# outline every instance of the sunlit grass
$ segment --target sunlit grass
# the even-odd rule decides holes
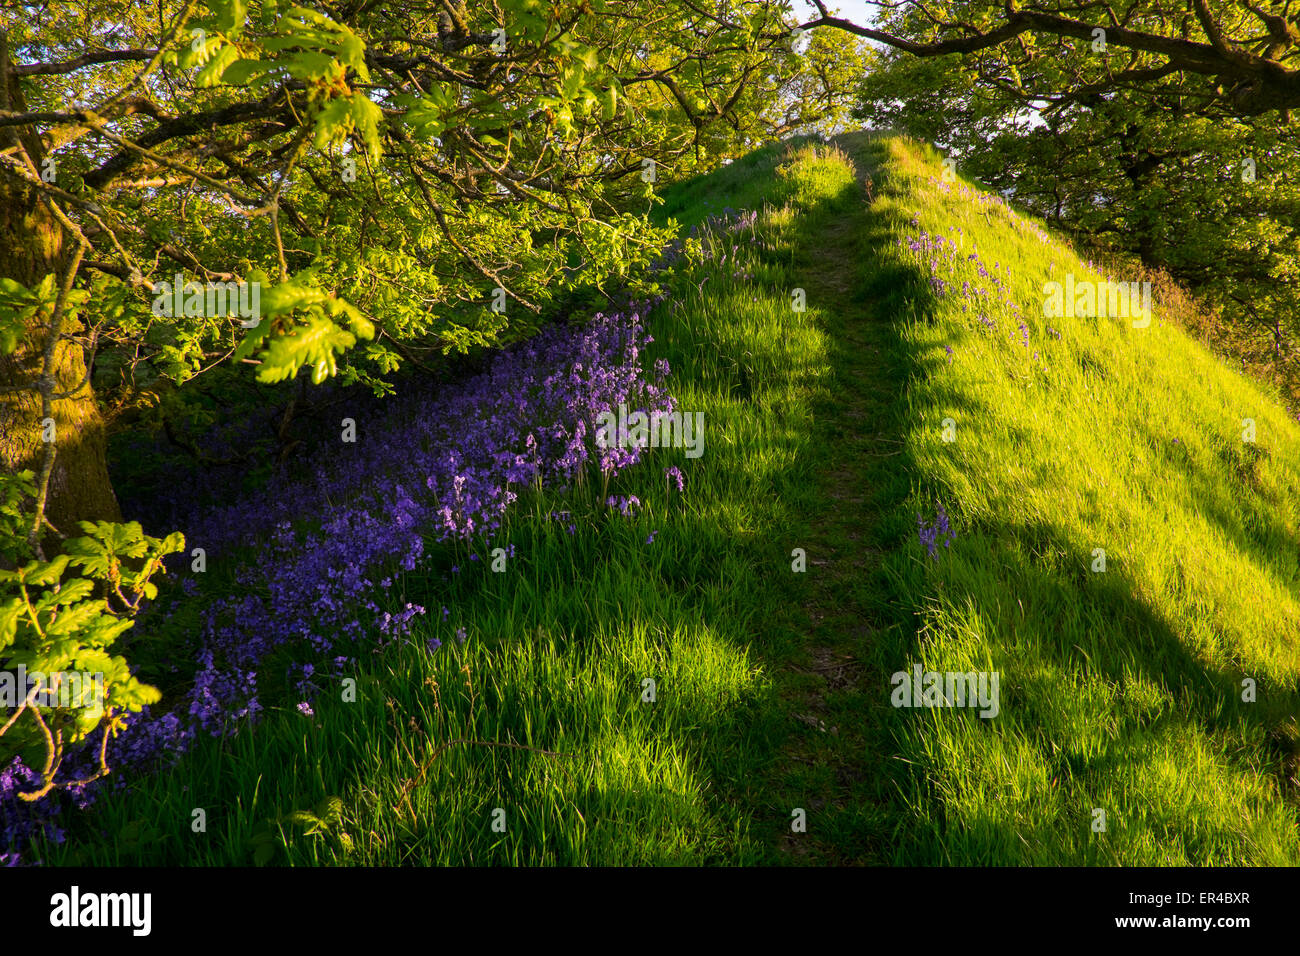
[[[1101,279],[1059,242],[1045,243],[1016,217],[933,185],[943,171],[934,153],[898,139],[890,142],[885,188],[873,209],[896,235],[961,232],[964,249],[1011,266],[1010,288],[1022,311],[989,310],[998,327],[990,333],[960,290],[962,280],[978,281],[973,263],[938,269],[958,292],[937,298],[920,282],[910,310],[893,317],[913,363],[906,436],[918,498],[945,502],[958,537],[938,559],[899,566],[920,623],[913,658],[933,671],[997,670],[1001,674],[1002,713],[989,722],[938,712],[905,720],[904,749],[924,776],[911,801],[925,832],[913,858],[968,863],[1279,864],[1300,862],[1295,784],[1286,779],[1285,754],[1268,743],[1300,709],[1300,566],[1297,562],[1300,432],[1268,390],[1237,374],[1160,315],[1144,330],[1118,318],[1044,318],[1042,288],[1052,278]],[[886,256],[929,279],[926,255],[888,245]],[[941,438],[944,418],[955,420],[955,442]],[[1245,680],[1255,681],[1257,700],[1243,702]],[[1245,418],[1255,421],[1255,443],[1244,442]],[[1105,811],[1106,831],[1093,832],[1096,811]],[[1021,316],[1030,331],[1028,348],[1017,325]]]
[[[670,189],[660,215],[690,227],[727,208],[761,210],[747,233],[709,232],[649,322],[681,410],[705,413],[704,456],[663,449],[617,480],[527,497],[508,519],[505,536],[517,553],[498,574],[462,549],[434,548],[432,565],[403,577],[405,596],[431,609],[405,642],[363,657],[353,702],[335,685],[307,717],[287,698],[253,731],[200,745],[175,768],[106,800],[40,856],[49,862],[228,865],[254,861],[301,864],[745,864],[789,861],[791,809],[806,808],[818,860],[939,864],[1292,864],[1300,862],[1294,759],[1285,729],[1300,711],[1300,431],[1269,392],[1236,373],[1159,316],[1144,330],[1117,320],[1043,318],[1042,283],[1086,265],[1007,211],[933,184],[943,173],[935,154],[905,141],[853,136],[836,148],[772,145],[711,175]],[[1000,306],[990,333],[957,295],[934,297],[926,260],[895,244],[916,232],[951,234],[1000,265],[1019,316]],[[999,714],[889,707],[889,676],[916,663],[935,671],[998,671]],[[805,668],[815,632],[850,661],[852,676],[830,692]],[[932,561],[917,541],[916,512],[931,516],[936,501],[948,509],[957,538]],[[333,795],[342,805],[315,834],[303,812]],[[818,696],[835,736],[795,719]],[[605,506],[607,495],[637,495],[643,506],[630,520]],[[792,549],[808,550],[807,572],[792,572]],[[669,465],[683,470],[684,494],[663,475]],[[1244,418],[1255,420],[1256,442],[1241,441]],[[1256,702],[1242,701],[1243,679],[1256,681]],[[206,810],[207,832],[194,832],[194,809]],[[794,288],[804,288],[807,311],[792,308]],[[965,273],[941,273],[959,292]]]
[[[225,743],[203,742],[174,769],[101,803],[92,825],[128,838],[96,841],[81,833],[42,854],[51,862],[239,864],[252,861],[259,845],[267,862],[307,864],[553,864],[750,863],[770,858],[769,840],[757,837],[747,790],[782,733],[771,678],[751,645],[779,643],[765,627],[782,601],[770,578],[789,566],[768,561],[772,542],[789,517],[778,488],[807,451],[810,389],[824,372],[823,335],[791,310],[780,264],[765,263],[758,282],[737,280],[729,268],[696,262],[682,292],[653,315],[656,354],[673,364],[672,386],[681,410],[705,413],[705,454],[692,460],[679,449],[663,449],[617,481],[534,495],[508,519],[505,538],[517,551],[502,574],[444,547],[431,568],[404,576],[405,600],[419,601],[432,612],[402,644],[365,657],[352,703],[337,686],[305,717],[287,700],[258,727]],[[292,811],[310,811],[332,794],[342,798],[342,812],[317,834]],[[774,167],[779,151],[732,168],[732,185],[750,184],[749,171]],[[605,506],[607,495],[637,495],[643,506],[631,520]],[[797,182],[797,203],[816,204],[824,170]],[[685,493],[671,485],[663,469],[676,465],[685,474]],[[192,832],[192,809],[206,809],[207,832]],[[782,826],[790,814],[782,809],[756,829]]]

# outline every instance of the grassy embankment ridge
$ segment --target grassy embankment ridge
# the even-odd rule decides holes
[[[1294,864],[1300,861],[1296,717],[1300,710],[1300,430],[1265,389],[1235,372],[1160,315],[1144,330],[1117,319],[1044,319],[1041,288],[1050,278],[1091,273],[1065,246],[960,182],[944,182],[937,155],[904,140],[854,135],[834,146],[772,145],[707,177],[670,188],[662,214],[689,226],[726,207],[760,211],[752,227],[704,230],[650,323],[681,409],[705,414],[704,456],[664,449],[614,483],[539,494],[511,516],[506,535],[517,551],[507,573],[447,571],[467,554],[441,546],[431,568],[404,576],[407,599],[456,609],[452,620],[420,623],[409,643],[374,656],[358,676],[357,702],[323,699],[309,719],[285,704],[249,734],[201,744],[176,767],[105,802],[40,856],[51,863],[240,865],[262,856],[296,864],[574,864],[847,862],[937,864]],[[998,671],[1000,713],[892,708],[890,676],[915,664],[932,671]],[[937,501],[950,515],[955,538],[932,559],[917,539],[917,512],[932,519]],[[608,495],[637,495],[643,507],[630,521],[605,505]],[[921,231],[953,240],[936,253],[908,248]],[[192,832],[193,808],[207,809],[207,833]],[[664,477],[670,464],[684,471],[684,494]],[[323,826],[290,814],[322,805]],[[791,832],[794,809],[807,811],[807,833]],[[977,270],[981,263],[1006,286],[1002,297]],[[1242,679],[1257,681],[1257,701],[1242,702]],[[547,514],[571,511],[574,534]],[[792,309],[793,289],[806,291],[807,311]],[[794,548],[806,553],[806,572],[792,571]],[[1255,421],[1255,443],[1241,441],[1245,418]]]

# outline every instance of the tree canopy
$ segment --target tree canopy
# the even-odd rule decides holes
[[[832,14],[823,0],[809,0],[820,14],[804,27],[830,26],[919,57],[965,54],[981,77],[1024,99],[1063,103],[1102,92],[1129,89],[1160,99],[1175,98],[1186,107],[1210,115],[1253,116],[1276,112],[1287,114],[1300,105],[1300,28],[1292,0],[1129,0],[1123,3],[1059,0],[1019,3],[1009,0],[963,0],[933,3],[916,0],[892,0],[869,3],[880,12],[874,26],[861,25]],[[1072,67],[1063,78],[1052,66],[1061,56],[1069,59]],[[1075,57],[1080,39],[1095,56]]]
[[[334,375],[384,390],[388,373],[443,352],[498,345],[530,333],[563,302],[632,281],[667,235],[646,218],[657,181],[685,176],[747,150],[757,141],[846,114],[845,93],[862,71],[864,53],[846,37],[792,38],[788,3],[640,5],[620,0],[296,4],[283,0],[186,0],[146,8],[120,0],[84,4],[32,3],[0,23],[0,181],[13,254],[0,270],[0,340],[6,355],[0,387],[28,394],[10,402],[14,417],[67,424],[93,446],[94,408],[76,421],[58,411],[91,400],[82,349],[97,375],[144,389],[160,377],[179,382],[228,360],[255,363],[262,382],[285,381],[305,366],[317,382]],[[5,450],[6,465],[37,464],[44,449],[30,436]],[[73,482],[68,469],[55,465],[56,496]],[[112,505],[100,502],[87,517],[110,517]],[[41,381],[52,401],[37,409]]]
[[[906,130],[941,147],[970,174],[1096,247],[1136,256],[1149,268],[1165,271],[1218,309],[1242,344],[1294,390],[1300,392],[1300,270],[1300,138],[1280,111],[1240,116],[1222,99],[1214,100],[1207,77],[1174,71],[1144,84],[1123,79],[1131,53],[1066,36],[1019,40],[978,54],[917,57],[901,48],[889,52],[862,84],[857,114],[875,124]],[[1165,4],[1129,4],[1125,23],[1173,22]],[[1216,5],[1216,20],[1243,31],[1249,17],[1233,5]],[[920,10],[913,9],[895,23],[919,27]],[[1191,16],[1178,29],[1193,34],[1202,18]],[[1295,54],[1275,51],[1285,61]]]

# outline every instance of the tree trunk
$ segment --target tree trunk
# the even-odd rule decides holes
[[[105,428],[89,381],[75,395],[53,402],[56,454],[46,511],[49,522],[65,535],[76,535],[78,520],[122,520],[107,469]],[[36,191],[0,174],[0,274],[31,287],[51,272],[62,280],[67,263],[62,226],[37,198]],[[10,473],[29,468],[39,475],[44,449],[40,394],[33,388],[17,392],[5,391],[4,386],[34,384],[40,375],[48,330],[32,325],[15,353],[0,356],[0,467]],[[86,377],[85,355],[80,344],[64,339],[56,343],[53,369],[59,393],[75,389]],[[4,32],[0,29],[0,108],[18,111],[26,109],[17,78],[10,74],[8,49]],[[0,127],[0,150],[24,149],[38,170],[44,157],[43,146],[31,128]],[[64,333],[78,332],[78,322],[64,322]]]

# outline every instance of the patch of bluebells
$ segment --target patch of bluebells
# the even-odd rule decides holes
[[[0,849],[7,863],[38,830],[54,835],[53,817],[68,803],[89,803],[95,788],[124,786],[132,774],[178,758],[200,733],[227,736],[263,713],[258,675],[272,654],[285,649],[333,661],[340,671],[355,659],[356,645],[367,634],[378,633],[382,644],[406,634],[427,609],[411,602],[395,613],[381,606],[398,570],[411,571],[425,558],[425,542],[492,540],[519,491],[539,485],[566,488],[591,467],[610,477],[642,460],[641,447],[596,447],[594,424],[600,414],[623,404],[649,413],[674,411],[675,404],[662,385],[669,365],[657,361],[651,377],[643,366],[644,349],[651,341],[641,315],[663,297],[574,326],[555,326],[490,358],[484,370],[450,386],[424,381],[408,382],[397,395],[381,401],[363,395],[337,414],[357,421],[357,442],[321,441],[296,473],[273,475],[259,493],[231,501],[200,494],[201,510],[175,521],[190,548],[203,547],[208,563],[234,561],[239,591],[210,601],[189,647],[177,647],[175,657],[199,663],[192,688],[166,712],[144,708],[108,746],[108,762],[117,772],[75,794],[61,793],[29,805],[17,797],[36,777],[18,758],[0,771]],[[311,717],[315,690],[309,663],[300,672],[298,711]],[[146,634],[156,612],[166,622],[178,603],[146,613],[136,626]],[[624,514],[640,503],[631,495],[617,503]],[[162,514],[174,514],[176,501],[162,500]],[[78,771],[76,758],[64,759],[69,775]],[[88,762],[95,744],[78,756]]]
[[[650,339],[637,312],[597,316],[588,326],[552,329],[496,357],[485,371],[449,389],[404,395],[381,406],[375,419],[358,418],[360,440],[322,457],[312,477],[251,502],[242,501],[201,519],[186,540],[207,545],[209,557],[255,543],[257,526],[276,528],[251,561],[249,578],[264,583],[257,591],[214,601],[202,637],[207,654],[197,684],[221,681],[221,691],[196,696],[189,711],[202,729],[220,735],[237,719],[256,714],[256,663],[282,644],[308,645],[322,655],[376,630],[385,640],[405,636],[426,608],[410,603],[396,613],[383,609],[373,596],[389,589],[393,569],[414,570],[424,555],[425,541],[492,539],[519,491],[538,484],[568,486],[591,464],[610,476],[638,462],[643,451],[636,447],[596,449],[591,424],[600,413],[621,403],[651,411],[672,411],[672,399],[644,374],[641,356]]]
[[[982,212],[999,212],[1020,231],[1033,235],[1044,245],[1052,244],[1051,237],[1042,229],[1028,220],[1014,213],[1003,196],[989,193],[971,187],[956,179],[947,181],[937,176],[931,176],[926,178],[929,185],[947,197],[958,198],[964,202],[973,204]]]
[[[998,271],[1011,275],[1009,266],[994,263],[991,269],[982,259],[976,250],[964,255],[958,243],[951,238],[937,233],[929,233],[919,225],[919,217],[914,216],[910,223],[918,231],[915,235],[896,240],[896,245],[907,249],[929,265],[931,287],[939,295],[945,295],[954,290],[959,264],[970,263],[979,277],[988,280],[1005,304],[1014,309],[1018,309]],[[981,299],[991,296],[985,286],[973,287],[969,279],[963,279],[960,293],[964,300]],[[941,268],[954,276],[952,283],[937,274]]]
[[[674,239],[666,245],[661,256],[652,268],[656,270],[666,269],[680,262],[687,238],[706,240],[701,243],[703,258],[718,267],[725,266],[729,260],[733,265],[732,279],[753,279],[752,275],[740,262],[742,255],[742,244],[745,239],[753,240],[757,236],[758,209],[738,211],[726,206],[720,214],[710,215],[704,221],[691,227],[686,238]],[[735,241],[732,237],[738,237],[740,242]]]
[[[562,523],[566,523],[566,532],[570,535],[575,535],[577,530],[576,525],[573,521],[571,512],[567,510],[555,511],[553,510],[547,514],[547,520],[553,520]]]
[[[22,866],[21,852],[38,834],[56,845],[64,842],[65,834],[56,822],[65,810],[86,810],[92,803],[98,788],[105,786],[111,777],[89,784],[56,790],[40,800],[30,803],[21,799],[19,795],[39,789],[41,775],[25,764],[21,757],[15,757],[5,766],[0,768],[0,866]],[[64,754],[61,777],[68,780],[85,779],[95,772],[98,749],[103,733],[102,729],[90,734],[85,748]],[[113,742],[123,742],[125,754],[139,742],[129,725]],[[124,782],[114,780],[113,785],[120,789]]]
[[[18,797],[20,793],[31,792],[39,787],[40,775],[26,765],[20,757],[15,757],[6,767],[0,768],[0,859],[6,867],[19,865],[19,850],[38,832],[57,840],[57,829],[53,822],[61,808],[61,794],[53,800],[42,800],[30,805]]]
[[[950,526],[948,516],[943,506],[936,502],[937,515],[932,522],[927,522],[921,514],[917,513],[918,533],[920,542],[926,549],[931,558],[937,558],[937,546],[939,539],[943,538],[943,547],[949,547],[955,535]]]
[[[618,509],[621,515],[626,516],[632,516],[634,513],[633,509],[640,507],[641,503],[638,497],[634,495],[627,496],[610,496],[606,503],[608,507]]]
[[[298,679],[293,682],[294,691],[300,696],[309,696],[320,692],[322,688],[312,679],[315,673],[315,666],[309,662],[299,664],[295,663],[289,665],[289,679],[294,680],[294,674],[298,674]]]
[[[975,249],[968,253],[951,237],[928,232],[920,226],[920,218],[918,213],[909,221],[916,233],[896,240],[895,245],[913,254],[918,262],[928,267],[928,284],[937,298],[953,296],[959,304],[963,313],[974,315],[976,322],[990,332],[997,332],[997,322],[991,313],[1001,310],[1016,320],[1021,345],[1030,350],[1030,328],[1022,316],[1020,307],[1003,276],[1010,277],[1012,273],[1009,265],[998,262],[986,263]],[[963,187],[963,195],[970,200],[984,195]],[[1048,326],[1046,332],[1049,337],[1060,341],[1062,333]],[[1012,224],[1021,224],[1023,220],[1007,209],[1007,214]],[[961,228],[950,226],[948,231],[955,232],[964,243],[965,238]],[[930,183],[942,185],[947,192],[950,185],[932,178]],[[1033,351],[1033,361],[1039,361],[1039,352]],[[978,284],[978,280],[985,280],[985,284]]]

